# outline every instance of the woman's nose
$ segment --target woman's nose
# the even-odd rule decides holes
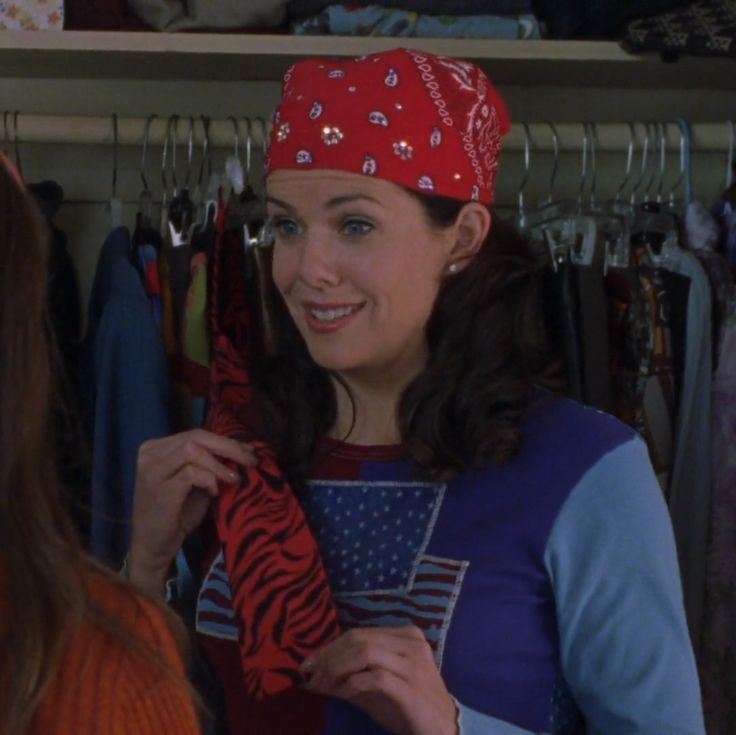
[[[304,241],[299,262],[299,278],[309,285],[317,287],[328,285],[336,285],[339,281],[338,265],[335,252],[328,238],[317,233],[312,233]]]

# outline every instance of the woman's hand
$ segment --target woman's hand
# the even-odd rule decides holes
[[[231,460],[239,465],[246,466],[258,464],[255,455],[249,445],[198,429],[146,442],[139,448],[133,514],[133,529],[128,565],[130,579],[152,595],[161,596],[172,563],[185,537],[200,525],[212,499],[218,495],[218,481],[233,482],[240,476],[224,464],[218,458]]]
[[[446,688],[437,667],[430,647],[420,629],[412,626],[399,628],[363,628],[350,630],[305,661],[304,672],[311,676],[306,686],[311,692],[348,700],[366,712],[375,722],[396,735],[457,735],[457,708]]]

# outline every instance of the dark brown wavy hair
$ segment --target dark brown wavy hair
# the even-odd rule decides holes
[[[93,600],[89,583],[101,578],[118,587],[138,605],[138,598],[124,580],[94,562],[85,552],[63,502],[55,460],[55,383],[57,359],[47,311],[47,265],[49,232],[36,205],[11,171],[11,164],[0,155],[0,603],[0,733],[17,735],[26,731],[62,659],[66,645],[79,625],[94,625],[110,636],[111,643],[142,657],[188,688],[149,645]],[[183,633],[171,614],[164,612],[178,641],[184,641]],[[145,617],[147,613],[139,604],[140,614]]]
[[[416,465],[418,478],[447,481],[466,469],[479,467],[489,462],[503,463],[513,456],[520,442],[525,415],[535,383],[552,385],[552,360],[545,341],[535,259],[528,243],[508,224],[493,216],[491,231],[479,252],[463,270],[444,279],[426,329],[430,356],[425,368],[404,391],[397,410],[403,446]],[[265,419],[264,432],[275,445],[283,469],[293,482],[303,482],[315,464],[321,442],[337,418],[335,388],[329,374],[314,363],[277,290],[266,276],[267,302],[273,330],[266,342],[272,345],[269,357],[261,362],[255,375],[259,386],[260,413]],[[421,194],[405,189],[419,200],[431,226],[444,229],[454,224],[464,203],[455,199]]]

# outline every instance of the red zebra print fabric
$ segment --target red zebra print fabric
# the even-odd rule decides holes
[[[243,472],[240,482],[228,485],[221,482],[216,509],[216,524],[222,545],[240,631],[239,644],[246,694],[257,701],[301,683],[299,663],[339,634],[337,616],[319,550],[300,505],[278,467],[274,451],[263,441],[254,441],[248,418],[252,397],[247,360],[253,337],[252,319],[248,306],[244,274],[243,244],[237,232],[224,232],[225,211],[220,212],[211,277],[211,321],[213,352],[209,410],[206,425],[210,431],[243,441],[253,441],[260,464]]]

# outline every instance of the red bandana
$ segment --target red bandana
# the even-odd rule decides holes
[[[510,119],[504,102],[484,72],[471,63],[415,50],[401,48],[348,60],[309,59],[292,66],[283,79],[282,100],[276,112],[265,167],[265,176],[278,169],[335,169],[382,178],[418,191],[468,201],[492,204],[502,136],[510,130]]]

